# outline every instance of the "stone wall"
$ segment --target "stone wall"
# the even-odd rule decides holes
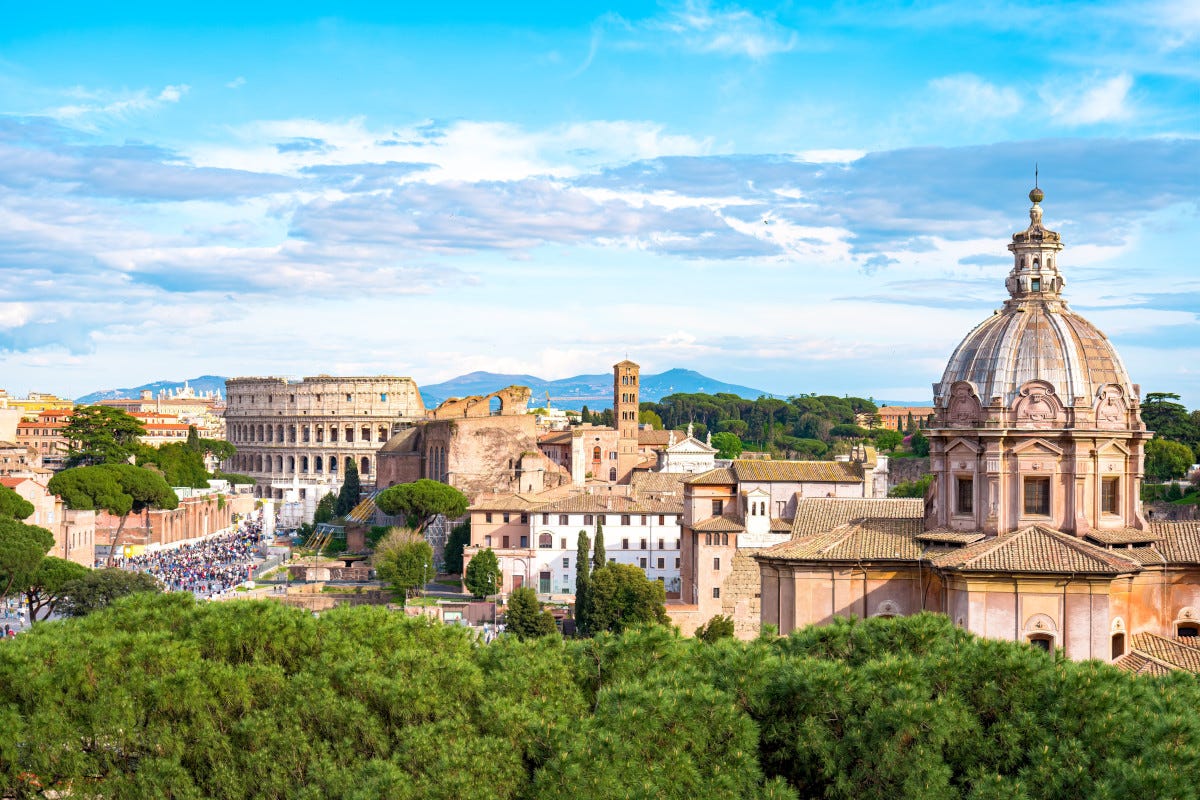
[[[923,458],[890,458],[888,464],[888,485],[889,489],[903,482],[913,482],[930,473],[930,464],[928,456]]]
[[[746,640],[755,638],[759,634],[761,626],[761,578],[758,564],[752,557],[754,550],[749,548],[739,548],[733,556],[732,567],[721,588],[722,613],[733,618],[735,623],[735,634],[738,638]]]

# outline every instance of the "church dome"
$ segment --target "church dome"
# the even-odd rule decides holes
[[[1099,403],[1119,404],[1125,412],[1137,403],[1136,394],[1123,363],[1106,335],[1084,318],[1070,311],[1060,293],[1064,284],[1056,259],[1063,247],[1058,233],[1042,227],[1041,190],[1036,188],[1031,192],[1030,227],[1015,234],[1008,249],[1014,253],[1015,263],[1005,283],[1011,296],[995,314],[973,329],[956,348],[935,391],[945,424],[955,424],[949,417],[957,416],[960,423],[976,424],[1000,416],[1015,423],[1012,412],[1032,394],[1034,406],[1066,423],[1069,409],[1086,407],[1099,410]],[[1027,411],[1022,417],[1038,419],[1039,414]],[[959,412],[951,414],[956,399],[951,395],[957,395]],[[1044,398],[1054,400],[1046,407]],[[1050,405],[1059,412],[1049,413]]]

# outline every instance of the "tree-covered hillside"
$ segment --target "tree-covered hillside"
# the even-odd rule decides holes
[[[0,647],[0,783],[14,796],[33,797],[50,788],[81,797],[160,798],[718,798],[1059,798],[1196,797],[1200,767],[1200,692],[1192,675],[1137,679],[1104,664],[1067,662],[1028,647],[973,638],[939,616],[848,622],[750,643],[682,639],[663,626],[573,642],[551,637],[477,645],[465,629],[410,619],[375,607],[339,608],[320,617],[268,602],[197,603],[185,595],[142,595],[83,619],[47,623]]]

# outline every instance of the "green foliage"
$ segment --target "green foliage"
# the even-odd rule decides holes
[[[589,618],[590,600],[590,542],[586,530],[580,530],[577,539],[575,597],[575,603],[574,612],[576,624],[576,631],[578,635],[585,636],[590,634],[590,622]]]
[[[70,582],[85,578],[89,572],[88,568],[74,562],[52,556],[46,556],[41,561],[24,588],[31,624],[53,613],[62,595],[62,587]]]
[[[406,597],[409,590],[419,586],[435,576],[432,546],[418,534],[404,529],[395,529],[390,535],[380,542],[373,557],[373,563],[379,578],[389,583],[399,597]]]
[[[880,450],[889,452],[894,450],[902,444],[904,436],[900,431],[884,428],[873,432],[872,437],[876,447]]]
[[[829,452],[830,446],[821,440],[788,436],[781,436],[777,441],[783,452],[788,458],[809,459],[820,459]]]
[[[465,521],[452,528],[444,547],[444,564],[445,570],[448,574],[461,575],[463,567],[463,549],[470,544],[471,528],[469,521]]]
[[[331,493],[322,496],[315,507],[313,520],[314,524],[330,523],[334,518],[334,513],[337,500],[337,496]]]
[[[185,446],[193,452],[202,453],[203,451],[201,443],[201,439],[195,426],[189,424]]]
[[[14,490],[0,484],[0,519],[8,518],[19,520],[23,520],[33,515],[35,509],[33,505],[22,497]]]
[[[218,479],[227,481],[232,485],[251,485],[257,483],[253,477],[243,474],[222,472],[218,470],[214,474],[214,479]]]
[[[735,623],[732,617],[725,615],[715,615],[695,631],[695,638],[711,644],[722,639],[731,638],[735,636]]]
[[[1195,456],[1190,447],[1182,443],[1156,437],[1146,444],[1145,473],[1148,479],[1163,481],[1184,477]]]
[[[856,424],[849,423],[835,425],[829,429],[829,436],[839,438],[864,438],[871,435],[871,431]]]
[[[718,449],[717,458],[726,459],[734,459],[739,457],[744,449],[743,442],[739,439],[737,435],[731,432],[720,432],[713,435],[712,440],[712,446]]]
[[[477,553],[468,563],[464,577],[464,582],[468,590],[477,598],[483,598],[497,593],[497,588],[500,584],[501,576],[498,560],[492,548],[486,548]]]
[[[361,486],[358,470],[353,457],[346,462],[343,478],[343,482],[335,508],[335,516],[343,517],[350,513],[360,502]]]
[[[416,527],[435,515],[442,514],[448,519],[456,519],[464,514],[468,506],[468,501],[465,495],[457,489],[441,482],[427,479],[421,479],[414,482],[393,486],[380,493],[376,499],[376,505],[387,515],[403,515],[410,527]]]
[[[140,513],[148,508],[175,509],[178,505],[178,498],[160,474],[129,464],[105,464],[98,466],[71,468],[58,473],[51,478],[48,487],[51,492],[60,496],[69,508],[79,510],[103,510],[116,516],[124,516],[131,512]]]
[[[1194,676],[1136,677],[1100,663],[1058,660],[1027,646],[973,637],[938,615],[836,622],[773,640],[699,642],[658,626],[582,640],[507,637],[479,647],[467,631],[366,606],[335,608],[317,619],[304,610],[266,602],[197,603],[189,595],[141,595],[125,598],[100,613],[37,628],[0,648],[0,787],[24,787],[32,774],[44,789],[65,796],[213,798],[398,798],[405,800],[552,798],[666,798],[1024,800],[1193,797],[1200,768],[1200,688]]]
[[[199,448],[202,452],[213,455],[220,462],[224,462],[232,458],[237,452],[236,447],[228,441],[223,440],[202,438],[199,443]]]
[[[636,566],[616,563],[609,563],[593,571],[590,577],[590,598],[589,621],[591,632],[608,631],[617,633],[634,626],[644,624],[669,624],[665,609],[665,590],[662,582],[649,579],[644,572]]]
[[[889,497],[906,498],[924,498],[933,480],[932,474],[927,474],[915,481],[899,483],[889,491]]]
[[[557,629],[553,616],[542,608],[536,593],[532,588],[523,586],[514,590],[508,599],[506,614],[506,630],[514,634],[521,640],[541,637],[556,633]]]
[[[13,593],[22,591],[29,585],[46,554],[54,545],[54,537],[48,530],[12,519],[0,518],[0,597],[5,597]]]
[[[156,580],[148,574],[113,568],[90,570],[80,578],[64,582],[59,588],[58,610],[65,616],[74,617],[86,616],[107,607],[120,598],[139,593],[157,593],[161,590]]]
[[[638,421],[640,425],[649,424],[656,430],[663,430],[663,423],[661,418],[657,413],[652,410],[643,410],[639,412]]]
[[[1162,392],[1148,392],[1141,406],[1141,416],[1148,429],[1155,432],[1156,438],[1182,443],[1194,448],[1200,445],[1200,424],[1197,424],[1196,413],[1189,414],[1185,406],[1177,402],[1180,398],[1179,394]]]
[[[1164,499],[1169,502],[1176,501],[1182,499],[1184,494],[1181,486],[1177,483],[1173,482],[1167,486]]]
[[[928,438],[920,429],[913,431],[910,441],[910,447],[914,455],[921,457],[928,457],[930,450],[930,443]]]
[[[202,451],[190,448],[186,443],[167,443],[156,448],[140,447],[136,461],[139,466],[153,465],[160,473],[169,486],[204,488],[208,486],[209,474],[205,468]]]
[[[828,446],[836,434],[830,433],[836,425],[855,426],[856,413],[873,413],[878,409],[872,401],[860,398],[809,395],[790,398],[786,401],[770,397],[748,400],[729,393],[712,394],[678,394],[669,396],[657,403],[647,403],[642,406],[659,414],[666,428],[681,428],[692,422],[700,429],[732,433],[753,448],[786,453],[784,438],[819,440]]]
[[[390,526],[371,526],[368,530],[366,538],[368,546],[372,548],[376,547],[381,540],[392,530]]]
[[[607,561],[603,531],[603,526],[597,522],[593,543],[594,545],[592,561],[592,569],[593,573],[608,563]]]
[[[75,466],[125,462],[136,453],[145,430],[141,422],[124,411],[106,406],[93,405],[75,408],[69,421],[62,429],[62,434],[69,442],[67,465],[71,467]]]

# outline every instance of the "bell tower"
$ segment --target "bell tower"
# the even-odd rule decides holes
[[[628,359],[614,365],[614,389],[613,404],[614,426],[618,432],[618,457],[616,465],[616,481],[623,483],[627,483],[634,467],[641,461],[638,444],[638,419],[640,410],[639,389],[640,366]]]

